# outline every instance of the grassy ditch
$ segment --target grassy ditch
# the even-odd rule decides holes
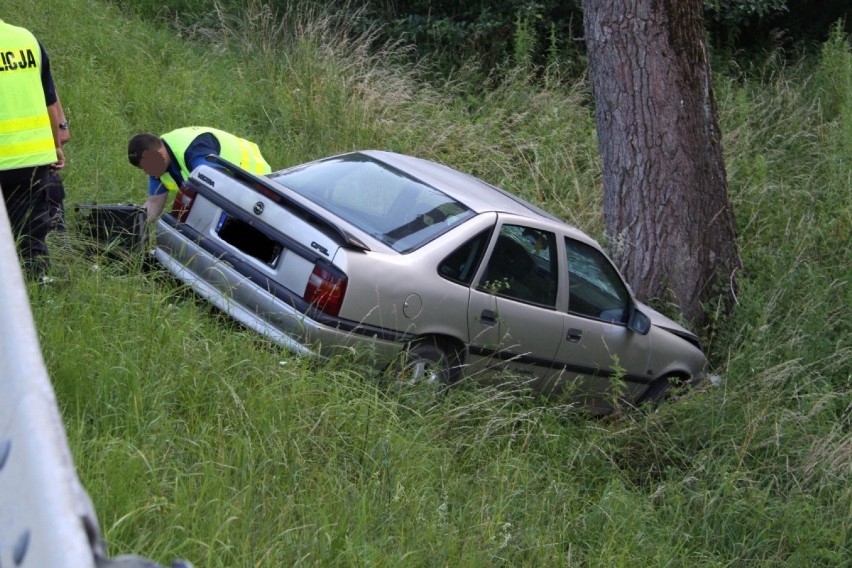
[[[119,262],[86,254],[77,234],[53,241],[56,286],[29,290],[43,348],[82,481],[92,496],[112,554],[136,552],[163,562],[182,556],[201,566],[358,565],[607,565],[842,565],[851,555],[852,466],[849,305],[852,86],[850,40],[837,34],[814,59],[786,66],[769,56],[761,66],[717,76],[716,91],[744,263],[736,310],[706,340],[721,386],[702,388],[654,412],[593,419],[570,407],[515,393],[463,385],[439,401],[392,396],[379,389],[370,370],[349,360],[319,366],[291,356],[213,312],[170,280],[142,270],[137,258]],[[373,147],[438,159],[523,195],[599,238],[601,199],[594,122],[584,81],[532,81],[512,74],[486,91],[465,84],[464,75],[442,86],[418,82],[418,69],[395,64],[395,46],[371,56],[363,39],[343,41],[333,22],[295,11],[282,20],[261,8],[242,19],[223,16],[179,33],[93,0],[36,3],[8,0],[2,18],[33,30],[47,48],[74,137],[66,150],[68,202],[142,202],[146,180],[125,161],[126,141],[133,133],[196,124],[216,126],[257,141],[275,169],[344,150]]]

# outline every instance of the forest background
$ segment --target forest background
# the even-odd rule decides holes
[[[8,0],[0,18],[31,29],[46,46],[72,130],[65,175],[72,226],[65,240],[52,241],[56,286],[29,290],[45,357],[82,481],[92,497],[112,554],[135,552],[162,561],[181,556],[200,566],[354,565],[551,565],[840,566],[849,562],[852,500],[849,287],[852,166],[852,59],[847,20],[820,18],[842,4],[769,1],[708,3],[708,23],[723,143],[743,262],[736,307],[703,337],[719,384],[703,386],[651,412],[627,412],[601,419],[521,390],[460,386],[439,401],[384,393],[371,370],[345,358],[319,365],[297,358],[227,321],[163,275],[141,271],[139,259],[93,257],[73,227],[74,203],[141,202],[146,180],[125,161],[126,140],[138,131],[162,132],[188,124],[209,124],[257,141],[275,169],[356,148],[383,148],[439,160],[513,191],[603,240],[600,170],[592,102],[586,82],[577,11],[564,29],[548,23],[547,3],[489,2],[505,9],[492,40],[448,40],[451,30],[487,28],[482,19],[427,18],[437,31],[413,24],[424,12],[403,12],[401,2],[330,10],[318,3],[44,1]]]

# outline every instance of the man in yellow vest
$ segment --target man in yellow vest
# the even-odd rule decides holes
[[[206,127],[183,127],[159,136],[147,133],[137,134],[128,142],[128,158],[131,165],[141,168],[149,176],[148,195],[145,206],[149,223],[155,221],[163,212],[169,195],[174,198],[178,189],[185,183],[193,169],[202,164],[221,167],[207,161],[207,155],[214,154],[238,165],[247,171],[260,175],[270,173],[271,169],[256,144],[218,129]]]
[[[51,169],[58,170],[64,167],[65,161],[60,142],[57,97],[47,54],[38,40],[26,29],[10,25],[0,19],[0,186],[13,232],[17,240],[25,271],[32,277],[41,277],[49,267],[46,237],[49,227],[48,203],[45,190]]]

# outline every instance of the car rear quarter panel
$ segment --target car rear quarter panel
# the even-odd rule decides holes
[[[346,296],[340,315],[344,318],[398,331],[420,335],[447,335],[466,342],[468,338],[467,323],[467,310],[469,298],[469,287],[440,277],[437,270],[439,263],[456,248],[481,231],[494,225],[497,216],[493,212],[478,216],[415,251],[405,254],[383,251],[370,251],[364,252],[340,249],[334,263],[349,276]]]

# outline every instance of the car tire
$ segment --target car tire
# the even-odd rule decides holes
[[[670,385],[669,381],[667,377],[663,377],[653,382],[644,393],[643,393],[638,402],[640,404],[646,404],[655,405],[660,403],[666,398]]]
[[[656,406],[668,399],[674,394],[683,383],[682,379],[676,376],[666,376],[660,378],[653,382],[643,394],[637,402],[637,405],[647,404],[652,406]]]
[[[414,344],[404,353],[399,364],[392,366],[390,377],[393,390],[400,391],[415,388],[425,388],[441,392],[451,383],[451,375],[450,358],[444,350],[433,342],[422,342]]]

